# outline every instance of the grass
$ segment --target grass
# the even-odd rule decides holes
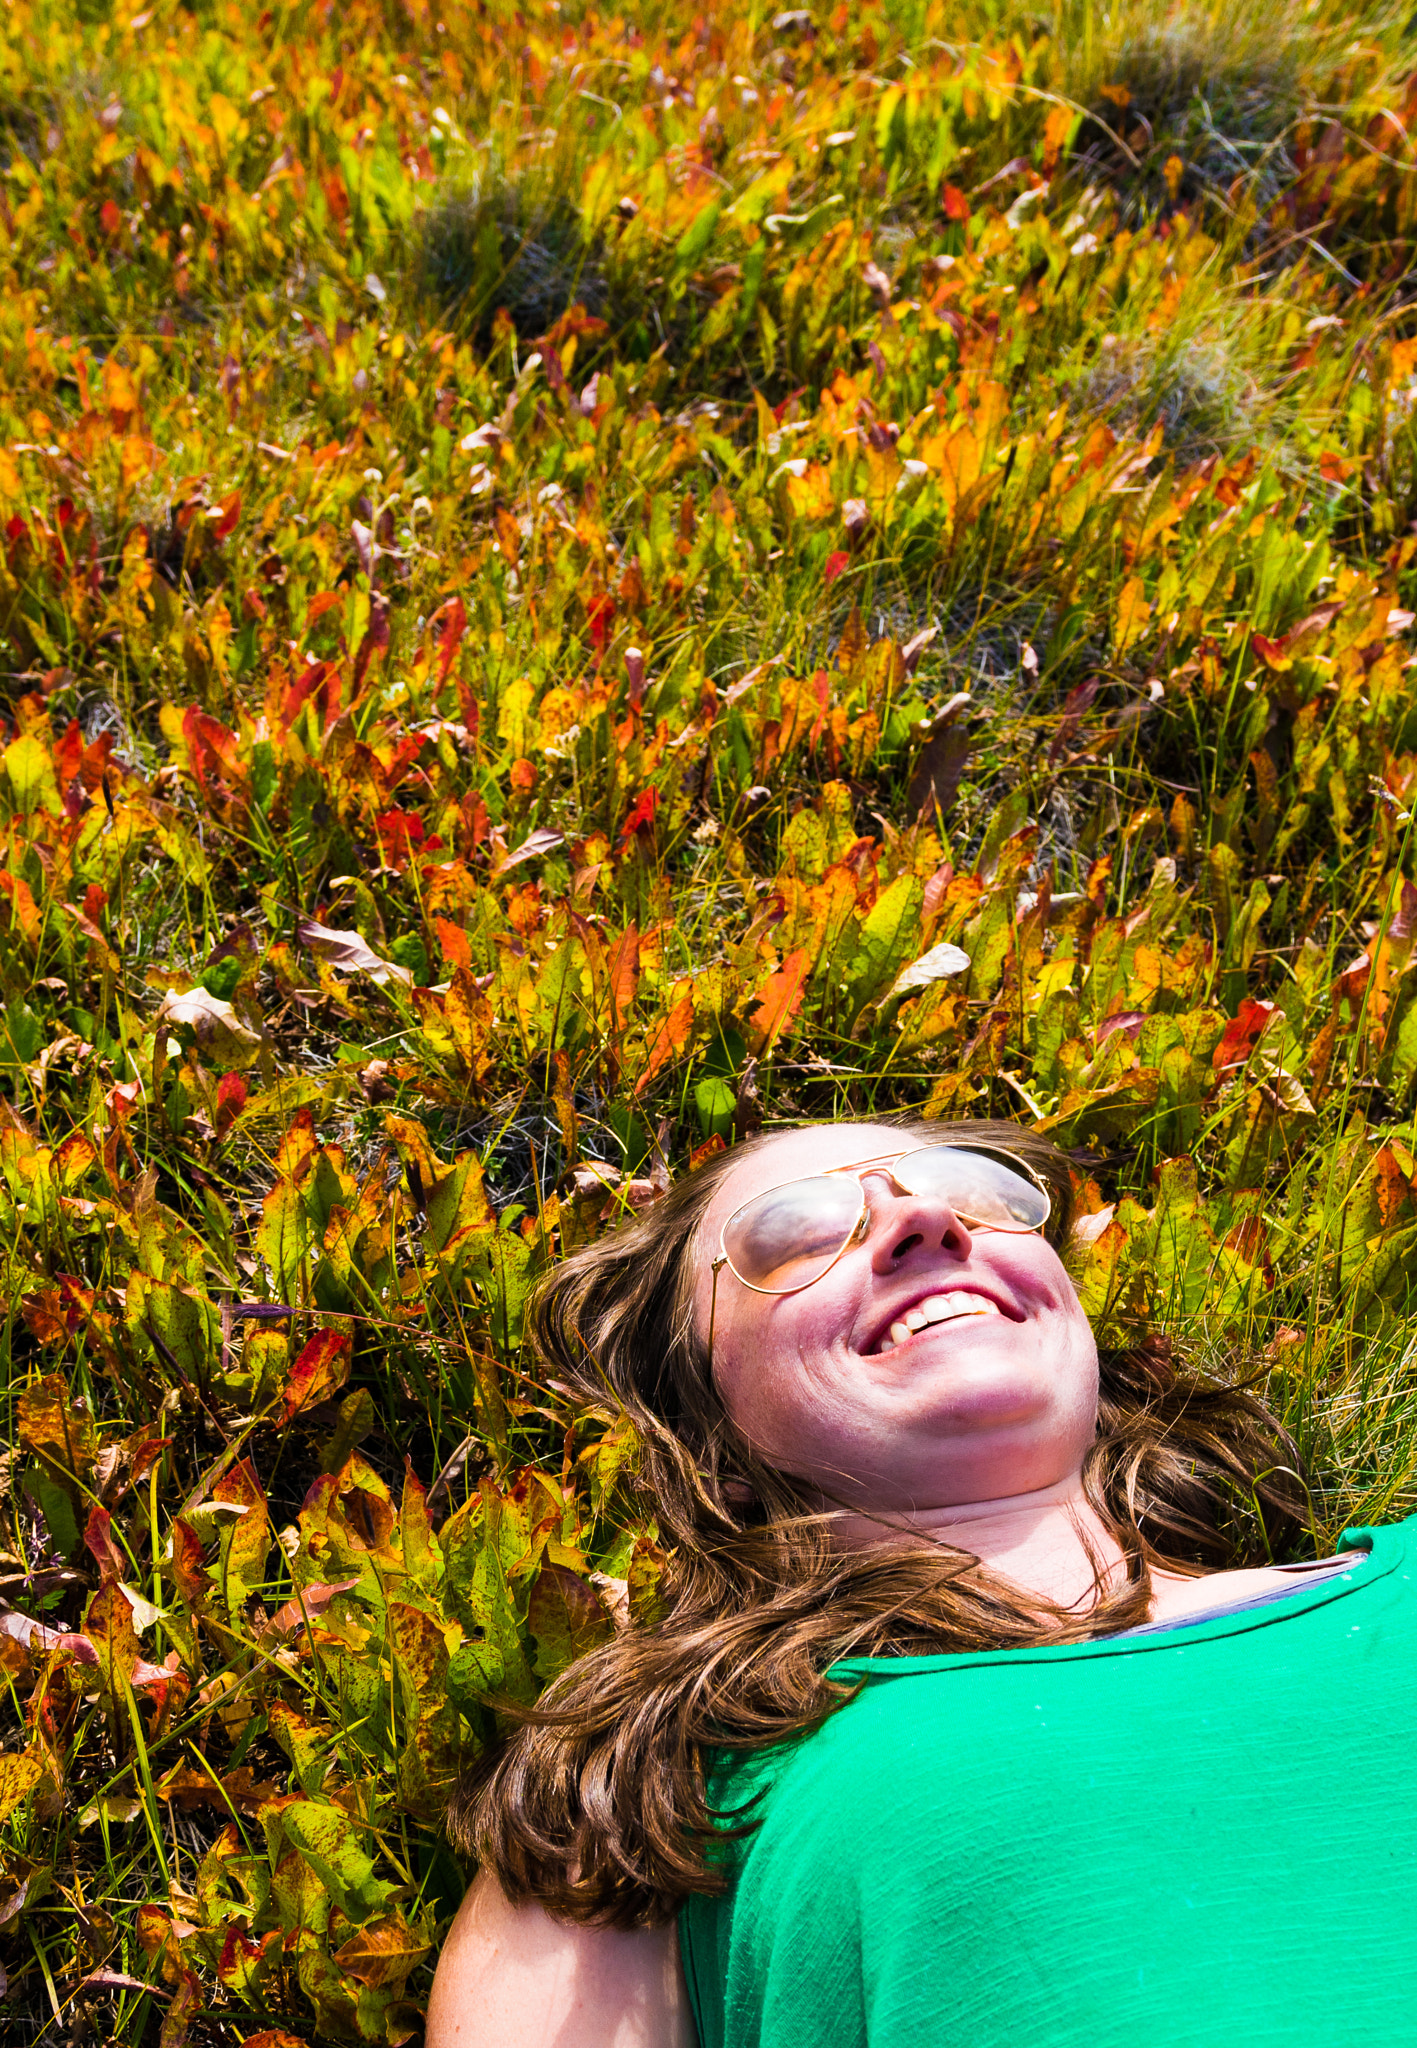
[[[1093,1231],[1078,1279],[1102,1327],[1159,1316],[1220,1370],[1258,1373],[1315,1463],[1313,1542],[1417,1508],[1417,1416],[1408,1274],[1417,1233],[1414,663],[1417,335],[1410,295],[1417,59],[1396,13],[1222,9],[865,5],[791,16],[464,7],[158,5],[140,12],[21,0],[0,23],[0,748],[0,1255],[5,1279],[0,1591],[0,1961],[16,2040],[400,2042],[416,2034],[439,1937],[466,1881],[437,1824],[458,1765],[495,1734],[494,1694],[527,1700],[610,1620],[594,1572],[647,1612],[664,1559],[616,1494],[631,1446],[611,1415],[566,1413],[519,1347],[535,1275],[701,1151],[773,1119],[911,1109],[1017,1116],[1072,1148]],[[969,970],[899,991],[901,971],[949,941]]]

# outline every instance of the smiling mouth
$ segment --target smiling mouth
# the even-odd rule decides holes
[[[1004,1315],[998,1305],[985,1296],[964,1290],[955,1289],[920,1301],[893,1323],[878,1347],[876,1355],[884,1355],[925,1329],[968,1317]]]

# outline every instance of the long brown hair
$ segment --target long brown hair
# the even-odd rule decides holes
[[[693,1312],[694,1238],[718,1184],[749,1149],[744,1144],[703,1164],[637,1220],[565,1260],[542,1287],[531,1314],[530,1340],[549,1376],[578,1399],[622,1410],[641,1440],[633,1503],[672,1550],[667,1615],[653,1626],[632,1626],[563,1673],[504,1746],[463,1785],[448,1817],[452,1836],[493,1871],[510,1900],[533,1900],[565,1920],[626,1926],[663,1921],[686,1895],[723,1887],[708,1851],[718,1830],[706,1800],[703,1769],[708,1751],[759,1749],[806,1733],[853,1695],[825,1674],[844,1656],[970,1652],[1086,1639],[1143,1622],[1150,1606],[1152,1565],[1190,1572],[1265,1563],[1302,1534],[1308,1501],[1293,1440],[1245,1388],[1208,1380],[1179,1361],[1160,1335],[1102,1352],[1098,1431],[1082,1470],[1087,1498],[1126,1556],[1127,1580],[1080,1613],[1026,1592],[963,1550],[890,1541],[847,1552],[832,1544],[831,1523],[784,1474],[764,1464],[734,1428],[717,1395]],[[1011,1123],[893,1123],[904,1139],[1001,1145],[1027,1160],[1054,1198],[1046,1236],[1064,1254],[1072,1234],[1072,1177],[1063,1152]]]

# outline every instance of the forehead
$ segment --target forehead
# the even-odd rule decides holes
[[[892,1156],[920,1148],[923,1140],[893,1127],[854,1123],[820,1125],[776,1134],[729,1171],[716,1191],[705,1220],[708,1231],[715,1233],[739,1206],[784,1181],[882,1155]]]

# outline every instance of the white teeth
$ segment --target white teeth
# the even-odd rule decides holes
[[[910,1336],[925,1328],[973,1315],[999,1315],[1002,1311],[986,1297],[966,1290],[952,1290],[924,1300],[891,1324],[888,1338],[880,1348],[885,1351],[906,1342]]]

